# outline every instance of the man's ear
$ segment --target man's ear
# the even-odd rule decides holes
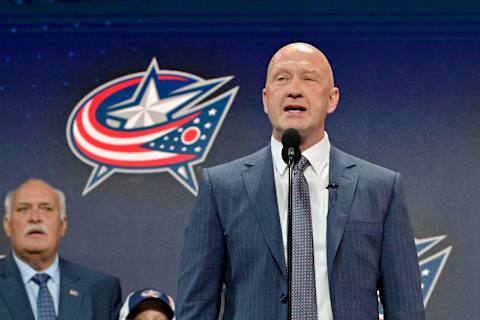
[[[329,104],[327,110],[327,114],[331,114],[332,113],[336,110],[339,100],[339,90],[337,87],[333,87],[331,90],[329,98]]]
[[[61,229],[61,236],[63,237],[65,235],[68,228],[68,221],[66,217],[64,219],[63,217],[61,224],[62,222]]]
[[[263,105],[263,109],[266,114],[268,114],[268,110],[266,102],[266,88],[263,88],[262,93],[262,99]]]
[[[9,221],[5,216],[3,219],[3,227],[6,234],[10,239],[11,233],[10,219]]]

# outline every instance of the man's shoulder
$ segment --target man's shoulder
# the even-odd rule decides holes
[[[387,177],[389,178],[393,178],[399,174],[392,170],[374,163],[350,154],[343,151],[337,148],[332,146],[331,151],[331,156],[332,160],[342,163],[346,167],[351,167],[361,174],[374,178],[383,178]]]
[[[59,262],[61,294],[66,297],[64,301],[71,301],[63,305],[63,313],[66,318],[79,314],[89,319],[93,318],[97,319],[117,319],[121,301],[121,288],[119,280],[115,277],[102,272],[97,271],[83,265],[60,258]],[[80,294],[84,299],[70,299],[72,296],[77,298]]]
[[[271,160],[271,154],[270,147],[269,145],[255,152],[240,158],[221,164],[207,168],[208,171],[215,174],[230,174],[236,170],[244,168],[245,166],[254,165],[260,161],[268,160],[269,156]]]
[[[15,263],[11,252],[4,256],[2,255],[0,258],[0,277],[1,277],[21,276],[18,270],[18,268]]]
[[[0,275],[1,277],[4,273],[6,268],[7,258],[7,257],[2,255],[1,257],[0,255]]]
[[[60,270],[61,276],[65,276],[73,278],[77,277],[83,281],[94,283],[101,282],[116,282],[119,280],[115,276],[95,270],[86,266],[60,258]]]
[[[6,256],[4,255],[0,255],[0,268],[3,268],[5,264],[6,258]]]

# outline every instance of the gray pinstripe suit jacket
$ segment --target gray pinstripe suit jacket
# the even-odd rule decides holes
[[[186,232],[178,290],[177,320],[218,319],[222,283],[226,286],[224,319],[233,320],[259,319],[266,320],[287,320],[286,294],[287,290],[286,269],[275,190],[273,168],[270,148],[267,147],[251,155],[223,165],[203,170],[199,192]],[[354,157],[332,147],[330,157],[330,182],[338,182],[338,190],[330,190],[327,224],[327,257],[331,302],[335,320],[378,320],[377,290],[379,290],[384,307],[386,320],[423,320],[425,316],[420,286],[418,260],[399,174]]]

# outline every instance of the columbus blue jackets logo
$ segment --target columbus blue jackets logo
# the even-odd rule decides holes
[[[420,260],[419,262],[422,294],[424,306],[426,306],[430,298],[452,249],[452,246],[447,247],[428,257],[424,257],[425,253],[429,251],[446,237],[444,234],[440,236],[415,240],[417,252]],[[382,304],[379,304],[379,320],[384,320],[384,315]]]
[[[193,194],[197,193],[197,181],[193,171],[193,165],[203,162],[207,156],[211,147],[238,90],[238,86],[214,97],[210,96],[234,77],[229,76],[206,80],[198,76],[178,71],[160,70],[154,58],[146,71],[127,75],[109,82],[96,89],[81,100],[70,115],[67,126],[67,139],[72,152],[81,160],[94,168],[83,192],[84,196],[116,172],[135,173],[168,172]]]

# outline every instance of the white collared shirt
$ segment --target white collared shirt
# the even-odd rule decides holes
[[[311,162],[304,172],[309,188],[311,207],[313,239],[314,243],[314,258],[317,304],[317,311],[318,319],[327,320],[333,319],[330,297],[328,279],[326,238],[328,206],[328,189],[326,188],[329,182],[329,166],[330,144],[326,131],[324,138],[319,142],[301,153],[305,157]],[[284,247],[284,255],[287,260],[287,225],[288,203],[288,171],[286,163],[282,159],[281,152],[283,147],[281,142],[277,141],[272,135],[271,142],[271,148],[273,161],[276,192]]]
[[[38,273],[44,273],[49,274],[50,278],[47,283],[47,286],[52,296],[54,304],[55,310],[56,315],[58,316],[59,305],[60,285],[60,280],[59,259],[57,255],[53,263],[46,269],[42,271],[37,271],[31,267],[31,266],[24,262],[13,253],[13,257],[17,265],[25,287],[35,319],[37,319],[37,298],[39,291],[39,286],[31,278]]]

